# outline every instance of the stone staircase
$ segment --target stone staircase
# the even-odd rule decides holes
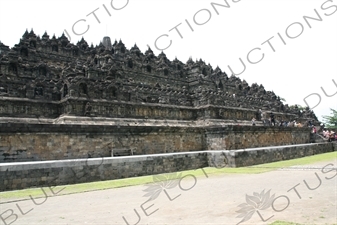
[[[316,134],[311,133],[310,135],[311,143],[323,143],[328,141],[328,139],[323,137],[322,135],[316,133]]]

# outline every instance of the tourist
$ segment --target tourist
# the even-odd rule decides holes
[[[330,142],[335,140],[335,133],[332,129],[330,132],[329,138],[329,142]]]
[[[322,122],[320,125],[320,130],[324,130],[324,124]]]
[[[328,142],[331,142],[332,140],[332,131],[328,131],[327,134]]]
[[[313,125],[312,126],[312,133],[315,134],[317,133],[316,127]]]
[[[264,115],[261,109],[260,108],[258,114],[259,112],[259,118],[262,122],[264,119]]]
[[[279,126],[283,126],[284,122],[281,118],[279,125]]]
[[[255,118],[256,116],[256,120],[260,120],[261,122],[262,118],[262,110],[260,109],[258,110],[257,110],[256,114]]]
[[[325,134],[325,138],[328,138],[329,140],[330,136],[330,131],[328,129]]]
[[[256,125],[255,122],[256,120],[254,116],[251,121],[252,121],[252,125],[255,126]]]
[[[275,117],[272,111],[270,114],[270,118],[271,122],[270,125],[274,124],[272,125],[275,126]]]

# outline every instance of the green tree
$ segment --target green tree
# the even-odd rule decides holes
[[[331,111],[331,116],[323,116],[324,122],[327,128],[333,129],[337,129],[337,110],[331,109],[332,113]]]

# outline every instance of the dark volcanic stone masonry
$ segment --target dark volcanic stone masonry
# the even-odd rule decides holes
[[[255,83],[249,86],[247,82],[235,76],[229,76],[218,67],[214,69],[201,60],[195,61],[189,59],[185,64],[177,59],[170,61],[163,52],[156,57],[150,48],[143,54],[135,44],[131,49],[127,49],[121,40],[112,44],[109,37],[105,37],[99,46],[90,45],[83,39],[76,44],[71,44],[64,34],[59,38],[51,37],[46,33],[41,37],[36,35],[33,31],[25,32],[18,44],[11,48],[0,42],[0,161],[25,161],[110,156],[113,149],[132,149],[138,154],[166,153],[188,151],[230,149],[286,144],[297,144],[310,142],[309,129],[301,128],[269,128],[261,127],[260,109],[267,113],[273,112],[277,120],[297,120],[303,122],[318,119],[310,109],[304,111],[284,105],[276,94]],[[257,126],[252,129],[250,120],[257,117]],[[227,126],[240,124],[242,128]]]
[[[235,167],[250,166],[258,164],[291,159],[329,152],[336,151],[336,146],[331,143],[322,143],[318,144],[310,144],[286,146],[268,147],[257,149],[242,149],[235,151],[206,151],[149,155],[125,157],[115,157],[88,159],[60,160],[52,161],[21,163],[4,163],[0,164],[0,191],[5,191],[35,187],[44,187],[98,181],[109,180],[140,176],[174,172],[188,170],[193,170],[205,167],[214,167],[218,168],[227,167]],[[56,189],[61,190],[61,187]]]
[[[192,120],[202,117],[216,118],[251,119],[257,109],[269,110],[301,116],[298,109],[290,109],[287,105],[283,105],[278,96],[270,91],[266,91],[262,85],[254,84],[250,87],[247,82],[235,76],[229,76],[218,68],[213,69],[211,65],[207,65],[201,60],[195,62],[190,58],[185,64],[177,59],[170,61],[163,52],[156,57],[150,48],[143,54],[135,44],[129,51],[121,40],[111,45],[110,37],[105,37],[98,47],[91,46],[83,39],[75,45],[70,43],[64,34],[57,39],[54,35],[51,39],[46,32],[41,38],[32,31],[24,33],[19,43],[10,49],[0,42],[0,116],[57,118],[61,115],[144,118],[173,119],[181,119]],[[253,109],[254,113],[241,111],[241,114],[231,112],[221,107],[228,107]],[[199,107],[210,105],[220,107],[210,112],[206,110],[195,110]],[[315,118],[314,114],[309,110],[304,116]],[[277,115],[281,118],[287,115]]]

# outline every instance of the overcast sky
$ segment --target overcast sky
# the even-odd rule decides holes
[[[191,57],[195,60],[200,58],[214,67],[218,66],[229,75],[233,72],[250,84],[254,83],[263,84],[265,88],[284,98],[289,105],[297,104],[305,106],[304,98],[319,118],[330,113],[329,108],[337,109],[337,30],[337,0],[287,0],[242,0],[237,2],[220,0],[112,0],[20,0],[0,0],[0,41],[11,47],[18,43],[26,29],[33,29],[36,34],[42,36],[45,31],[51,36],[55,34],[57,38],[66,30],[74,44],[83,36],[89,44],[98,45],[104,36],[109,36],[113,39],[122,40],[129,50],[135,43],[144,52],[150,46],[157,56],[165,47],[164,52],[171,61],[176,57],[184,63]],[[241,62],[240,57],[246,67],[245,71]],[[321,86],[325,90],[328,97],[322,91]],[[154,43],[159,36],[156,47]]]

